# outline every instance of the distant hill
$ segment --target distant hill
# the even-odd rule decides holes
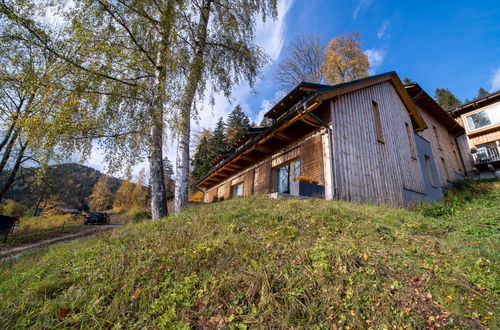
[[[6,199],[11,199],[21,203],[28,207],[35,206],[43,192],[43,200],[52,195],[57,195],[59,201],[64,203],[66,207],[70,208],[88,210],[88,198],[92,192],[94,186],[98,180],[102,173],[92,168],[78,164],[71,163],[69,164],[53,165],[48,168],[43,180],[39,185],[36,181],[35,174],[38,168],[31,168],[24,170],[11,187],[6,195]],[[112,193],[116,192],[122,180],[110,176],[109,182]],[[6,173],[0,175],[0,182],[4,182]]]

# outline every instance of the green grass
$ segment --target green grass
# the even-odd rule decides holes
[[[130,224],[119,230],[81,242],[57,245],[43,255],[23,257],[13,264],[0,268],[0,324],[5,328],[58,328],[62,327],[97,328],[215,328],[220,327],[243,328],[251,327],[268,328],[418,328],[440,326],[455,328],[497,328],[499,323],[499,274],[498,270],[500,197],[500,182],[464,183],[442,203],[418,207],[415,211],[320,200],[274,200],[263,197],[251,197],[191,208],[177,216],[171,216],[161,221]]]

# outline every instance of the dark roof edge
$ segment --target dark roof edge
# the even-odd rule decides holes
[[[447,111],[450,113],[459,112],[457,111],[463,110],[478,103],[483,102],[489,100],[498,96],[500,96],[500,90],[493,92],[484,97],[480,99],[474,100],[454,108]]]

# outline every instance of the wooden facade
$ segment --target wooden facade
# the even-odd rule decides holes
[[[326,198],[402,206],[417,198],[430,199],[427,169],[423,168],[424,156],[430,159],[438,170],[439,182],[443,188],[460,177],[455,175],[464,172],[459,156],[459,146],[455,141],[456,127],[451,128],[422,104],[414,103],[394,72],[335,86],[328,86],[302,83],[266,114],[275,124],[257,134],[240,138],[231,156],[224,159],[197,185],[205,190],[205,202],[230,198],[238,185],[242,184],[243,196],[285,192],[289,194],[302,196],[303,192]],[[430,144],[425,156],[420,150]]]
[[[500,91],[456,108],[449,113],[465,128],[467,145],[469,151],[467,155],[468,161],[472,164],[470,172],[473,176],[486,177],[500,177]],[[471,119],[475,116],[481,118],[480,127],[475,127],[474,120]]]

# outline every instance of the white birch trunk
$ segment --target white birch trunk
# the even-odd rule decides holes
[[[174,212],[178,213],[188,204],[189,178],[189,165],[190,125],[191,111],[195,95],[204,70],[204,53],[206,44],[208,24],[212,0],[205,0],[201,9],[200,19],[198,24],[196,42],[197,47],[195,53],[192,63],[190,64],[188,80],[181,104],[180,112],[179,139],[177,148],[175,197],[174,206]]]

